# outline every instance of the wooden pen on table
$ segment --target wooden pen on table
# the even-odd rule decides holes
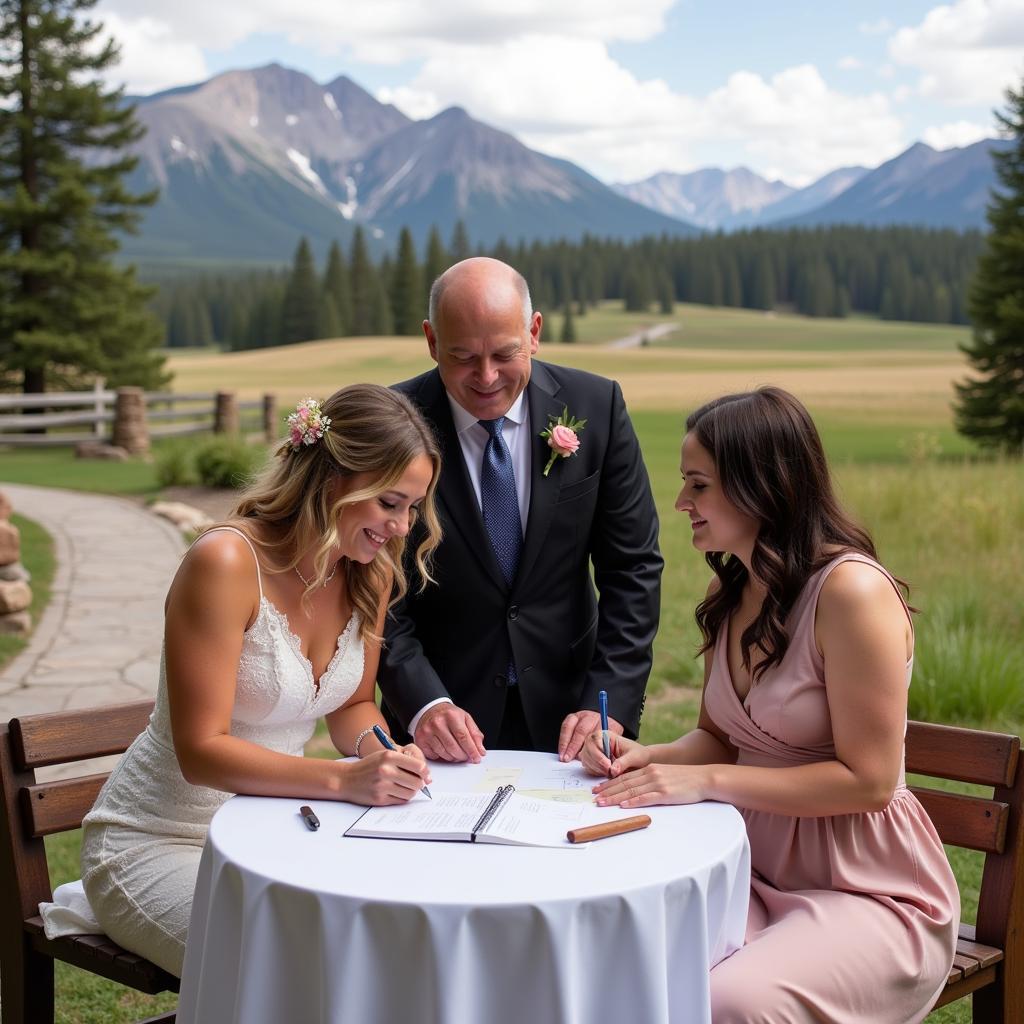
[[[610,837],[645,828],[651,824],[651,818],[647,815],[640,815],[570,830],[566,833],[569,843],[580,843]]]

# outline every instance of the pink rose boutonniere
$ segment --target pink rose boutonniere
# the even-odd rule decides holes
[[[559,417],[549,416],[550,423],[546,429],[540,433],[541,437],[546,439],[552,451],[551,455],[543,471],[545,478],[558,457],[568,457],[576,454],[580,446],[578,432],[585,428],[586,419],[579,420],[568,414],[567,407],[563,407],[563,412]]]

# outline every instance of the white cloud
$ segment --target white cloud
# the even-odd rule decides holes
[[[175,38],[171,29],[164,21],[149,17],[127,21],[113,12],[103,16],[105,38],[112,35],[120,45],[120,61],[109,74],[109,80],[117,85],[126,84],[130,93],[145,94],[188,82],[201,81],[209,75],[200,46],[185,39]]]
[[[811,64],[787,69],[767,79],[751,72],[735,72],[721,87],[702,97],[675,92],[661,79],[641,80],[613,60],[600,42],[552,37],[536,37],[493,47],[461,48],[440,52],[425,62],[403,99],[392,97],[405,110],[459,104],[479,119],[510,131],[532,148],[576,162],[608,180],[635,180],[661,170],[685,171],[708,161],[704,153],[726,149],[756,169],[771,169],[790,182],[804,184],[841,164],[876,164],[898,153],[905,145],[903,127],[883,93],[854,97],[832,90]]]
[[[994,127],[963,120],[935,126],[926,130],[923,134],[923,141],[934,148],[940,150],[967,146],[986,138],[994,137],[995,133]]]
[[[906,146],[901,120],[892,113],[887,97],[880,93],[854,97],[830,89],[814,65],[803,65],[783,71],[767,80],[748,72],[734,73],[725,86],[708,96],[707,113],[715,131],[746,140],[745,147],[759,165],[786,169],[784,179],[793,184],[806,184],[835,167],[853,164],[875,165],[899,153]]]
[[[379,102],[392,104],[409,117],[415,120],[420,120],[430,118],[442,110],[443,106],[438,99],[432,92],[420,90],[406,86],[398,87],[382,87],[377,90],[375,96]]]
[[[610,55],[611,42],[648,38],[664,30],[664,16],[677,0],[521,0],[513,5],[504,0],[377,0],[373,3],[324,4],[321,0],[290,0],[287,19],[281,19],[279,0],[175,0],[102,0],[95,13],[125,42],[125,75],[132,90],[145,91],[202,77],[202,50],[230,48],[256,33],[287,34],[293,43],[346,57],[386,64],[410,60],[417,69],[412,78],[378,90],[377,97],[420,119],[456,103],[487,123],[513,133],[527,145],[572,160],[607,180],[631,180],[662,170],[687,170],[724,159],[723,152],[757,170],[771,169],[790,183],[802,184],[842,164],[878,164],[905,146],[903,127],[883,93],[853,95],[833,90],[812,65],[786,69],[768,78],[740,70],[707,95],[687,95],[658,78],[643,78]]]
[[[857,70],[861,68],[862,64],[861,60],[854,56],[849,55],[839,59],[837,66],[842,70]]]
[[[356,0],[346,3],[325,3],[321,0],[290,0],[285,18],[279,0],[175,0],[102,0],[95,13],[102,19],[116,13],[125,22],[152,18],[168,26],[175,39],[201,41],[206,48],[227,49],[254,34],[285,35],[291,42],[325,53],[351,52],[357,59],[386,64],[428,55],[439,42],[460,45],[494,44],[536,34],[558,34],[587,39],[638,41],[651,38],[664,28],[664,16],[677,0],[573,0],[518,0],[511,4],[504,0],[435,0],[427,5],[418,0]]]
[[[889,54],[895,62],[919,70],[918,90],[921,95],[960,105],[999,103],[1006,88],[1018,81],[1024,70],[1024,0],[957,0],[953,4],[934,7],[918,26],[901,28],[889,41]]]

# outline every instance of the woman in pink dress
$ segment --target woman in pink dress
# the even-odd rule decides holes
[[[897,581],[876,560],[871,537],[842,511],[834,496],[820,439],[806,409],[786,391],[768,387],[711,401],[689,417],[682,449],[683,486],[675,507],[689,516],[694,542],[716,574],[695,614],[704,638],[705,678],[698,728],[669,744],[646,746],[613,734],[611,762],[603,756],[599,732],[589,738],[581,758],[591,772],[609,777],[595,788],[599,804],[628,807],[713,800],[732,803],[745,817],[752,855],[750,907],[745,945],[710,973],[713,1024],[791,1024],[814,1021],[909,1024],[923,1019],[943,987],[954,955],[959,912],[958,888],[929,817],[904,783],[904,736],[914,637],[910,613]]]

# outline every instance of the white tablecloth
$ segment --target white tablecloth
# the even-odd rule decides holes
[[[212,822],[197,883],[178,1011],[178,1024],[268,1024],[330,1022],[361,1024],[586,1024],[618,1019],[652,1024],[709,1022],[707,970],[743,943],[749,889],[749,852],[742,818],[731,806],[713,803],[651,809],[652,827],[573,849],[515,848],[474,844],[346,838],[342,834],[363,810],[345,803],[311,802],[322,823],[319,832],[309,832],[298,813],[298,799],[234,797],[219,810]],[[497,766],[520,767],[519,789],[549,785],[554,755],[491,751],[481,766],[432,764],[432,790],[476,790]],[[615,808],[613,816],[636,814]]]

